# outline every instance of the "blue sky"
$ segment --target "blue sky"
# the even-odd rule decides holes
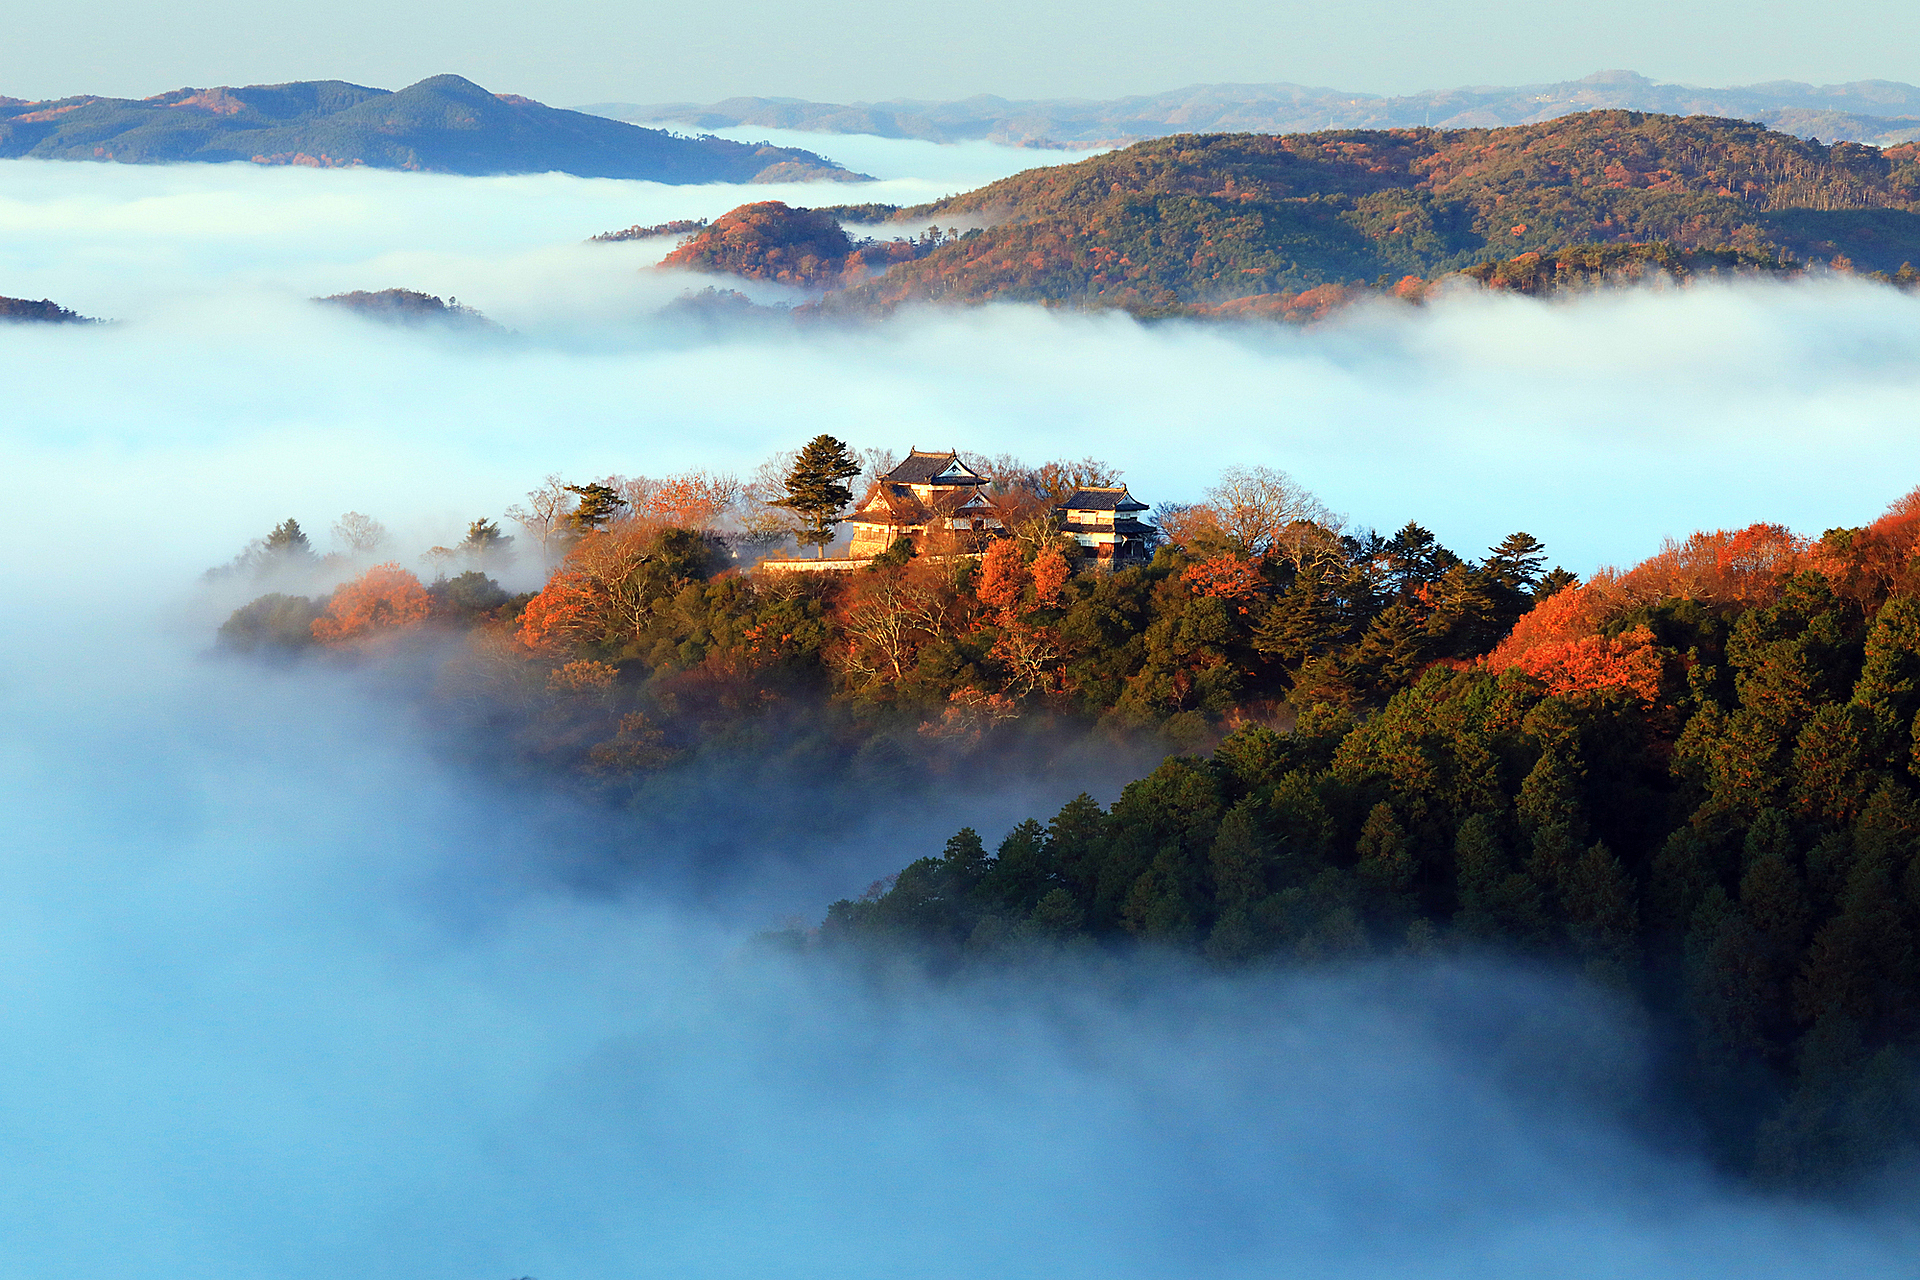
[[[969,5],[923,6],[840,0],[801,6],[744,0],[722,6],[565,0],[533,5],[492,0],[346,0],[320,7],[281,0],[204,0],[185,10],[133,0],[98,0],[93,5],[18,5],[0,47],[0,93],[31,99],[85,91],[138,97],[177,87],[335,77],[391,88],[447,71],[561,105],[601,101],[711,100],[740,93],[832,100],[967,96],[1114,96],[1202,82],[1290,81],[1375,92],[1570,79],[1604,68],[1634,69],[1659,79],[1713,85],[1783,79],[1834,82],[1873,78],[1920,81],[1920,7],[1907,0],[1841,0],[1823,5],[1695,3],[1626,0],[1606,7],[1446,0],[1418,6],[1379,0],[1330,5],[1299,0],[1224,0],[1176,6],[1082,0],[977,0]]]

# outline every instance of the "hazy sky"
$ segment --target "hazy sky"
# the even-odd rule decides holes
[[[1603,68],[1630,68],[1658,78],[1713,86],[1783,78],[1827,82],[1875,78],[1920,82],[1920,7],[1909,0],[1839,0],[1817,8],[1768,0],[1746,5],[1627,0],[1605,7],[1452,0],[1418,5],[1361,0],[1336,5],[1290,0],[1218,0],[1203,4],[1117,4],[1093,0],[980,0],[968,5],[917,5],[841,0],[803,6],[743,0],[722,7],[559,0],[537,5],[490,0],[343,0],[323,7],[280,0],[207,0],[185,8],[128,0],[102,0],[86,6],[22,5],[10,14],[0,52],[0,94],[38,99],[79,92],[141,97],[179,86],[338,78],[395,89],[431,74],[456,71],[491,87],[566,105],[600,101],[710,100],[743,93],[839,100],[918,96],[1111,96],[1219,81],[1289,81],[1384,93],[1476,83],[1509,84],[1575,78]]]

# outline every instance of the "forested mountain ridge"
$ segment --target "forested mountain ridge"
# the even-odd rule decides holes
[[[673,183],[829,180],[855,180],[861,177],[809,151],[685,136],[552,107],[515,95],[496,95],[456,75],[440,75],[395,92],[334,81],[178,90],[139,101],[85,95],[41,103],[0,98],[0,156],[147,163],[190,161],[373,167],[474,174],[562,171],[582,176],[639,179]]]
[[[1013,101],[987,94],[954,101],[895,100],[877,103],[829,104],[782,98],[736,97],[718,103],[594,104],[579,109],[639,123],[674,123],[709,129],[744,125],[830,133],[856,133],[947,142],[982,139],[1017,145],[1118,145],[1152,137],[1201,132],[1289,133],[1321,129],[1468,128],[1531,124],[1574,112],[1615,109],[1750,119],[1789,134],[1888,145],[1920,138],[1920,88],[1895,82],[1867,81],[1821,86],[1785,81],[1719,88],[1660,83],[1630,71],[1602,71],[1574,81],[1518,86],[1476,86],[1389,96],[1291,84],[1202,84],[1161,93],[1106,100],[1065,99]]]
[[[946,221],[975,226],[953,242],[831,299],[832,308],[851,310],[918,300],[976,302],[997,299],[1150,309],[1209,303],[1341,283],[1427,278],[1479,263],[1580,245],[1664,244],[1675,250],[1726,250],[1760,261],[1830,261],[1890,273],[1920,256],[1920,146],[1821,145],[1740,121],[1608,110],[1504,129],[1355,131],[1290,135],[1193,135],[1158,139],[1067,166],[1037,169],[896,215],[909,225]]]

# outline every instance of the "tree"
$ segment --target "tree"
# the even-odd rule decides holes
[[[374,632],[412,625],[426,620],[431,608],[430,596],[417,577],[394,562],[372,567],[358,579],[340,585],[310,629],[315,639],[327,645],[338,645],[366,637]]]
[[[295,518],[289,518],[269,532],[261,545],[265,560],[271,564],[312,559],[312,550],[308,539]]]
[[[471,522],[460,548],[474,555],[483,555],[503,551],[512,543],[512,537],[502,534],[498,524],[481,517]]]
[[[1494,580],[1511,592],[1522,594],[1529,593],[1541,578],[1541,567],[1545,561],[1545,545],[1527,533],[1517,532],[1510,535],[1492,549],[1483,568]]]
[[[597,482],[584,485],[566,485],[561,487],[577,496],[578,501],[566,518],[566,528],[573,538],[579,538],[604,529],[629,503],[612,485]]]
[[[331,535],[338,548],[348,556],[363,557],[376,554],[387,539],[387,531],[378,521],[361,513],[351,511],[342,515],[332,526]]]
[[[526,502],[508,508],[505,514],[523,527],[537,542],[541,551],[543,567],[551,564],[556,543],[564,546],[564,531],[576,500],[557,474],[549,474],[538,489],[528,492]]]
[[[1233,466],[1223,472],[1218,482],[1204,493],[1204,507],[1222,538],[1251,557],[1262,558],[1280,553],[1288,526],[1303,522],[1336,532],[1342,521],[1323,502],[1284,472],[1273,468]]]
[[[801,543],[816,545],[822,559],[843,511],[853,496],[844,481],[860,473],[861,464],[844,443],[823,433],[810,441],[798,454],[784,481],[785,496],[774,503],[793,512],[799,518],[802,527],[796,539]]]

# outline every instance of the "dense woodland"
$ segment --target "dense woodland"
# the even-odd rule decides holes
[[[807,952],[908,957],[936,972],[1146,946],[1186,950],[1222,967],[1496,950],[1572,966],[1637,998],[1666,1045],[1668,1070],[1721,1161],[1772,1183],[1831,1187],[1876,1166],[1915,1132],[1914,1067],[1920,1043],[1920,492],[1872,523],[1807,539],[1775,526],[1697,534],[1631,569],[1574,581],[1524,532],[1466,558],[1413,522],[1389,536],[1347,528],[1281,472],[1231,470],[1196,504],[1156,512],[1165,537],[1149,565],[1090,572],[1058,534],[1053,507],[1071,487],[1114,477],[1092,460],[1033,466],[983,459],[1011,529],[978,545],[899,545],[869,568],[841,574],[744,573],[782,499],[710,474],[544,486],[518,509],[520,550],[554,564],[542,590],[510,599],[484,570],[511,550],[499,525],[480,519],[459,547],[433,549],[431,582],[390,561],[351,578],[326,598],[270,593],[239,609],[221,630],[228,648],[361,664],[438,651],[432,698],[446,716],[469,716],[528,768],[619,805],[658,795],[659,781],[748,754],[800,756],[905,785],[931,771],[969,770],[1039,739],[1161,743],[1175,753],[1105,807],[1086,796],[1020,824],[992,847],[970,828],[872,888],[786,940]],[[280,573],[315,562],[303,532],[289,520],[223,573]],[[353,516],[334,540],[366,557],[380,553],[379,526]]]
[[[1812,267],[1911,280],[1920,249],[1920,143],[1880,149],[1853,143],[1826,145],[1733,120],[1604,110],[1513,128],[1175,136],[1151,141],[1071,165],[1031,170],[959,196],[890,215],[906,226],[970,227],[870,278],[850,275],[816,307],[832,315],[882,311],[902,303],[1012,301],[1125,309],[1148,315],[1315,315],[1366,291],[1417,297],[1439,279],[1462,272],[1484,284],[1533,292],[1660,273],[1672,278],[1797,273]],[[722,258],[703,247],[708,231],[675,256],[676,264],[740,272],[751,254]]]

